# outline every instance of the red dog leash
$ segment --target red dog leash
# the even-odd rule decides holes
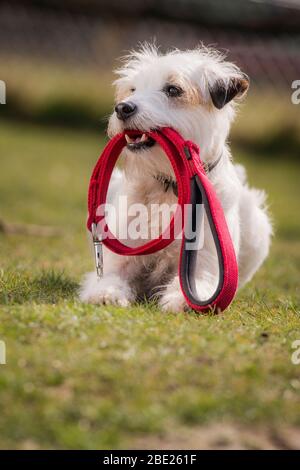
[[[97,275],[102,275],[102,256],[101,243],[117,254],[131,256],[151,254],[168,246],[178,234],[178,225],[182,234],[182,238],[179,268],[179,276],[182,291],[189,306],[196,311],[219,310],[223,311],[231,302],[236,292],[238,281],[238,268],[234,249],[222,208],[212,185],[207,177],[199,155],[199,149],[192,141],[186,141],[174,130],[170,128],[161,129],[145,133],[161,146],[171,163],[175,174],[178,188],[178,206],[168,228],[157,238],[149,241],[141,246],[132,248],[123,244],[112,234],[107,226],[104,213],[97,214],[98,207],[104,207],[111,175],[121,151],[126,144],[125,133],[119,134],[108,142],[93,171],[90,182],[88,196],[88,215],[87,227],[93,234],[96,258]],[[186,240],[184,227],[195,227],[196,221],[196,209],[198,203],[204,205],[217,252],[219,268],[219,281],[214,293],[209,299],[200,300],[194,290],[191,273],[197,254],[196,250],[189,248],[193,240]],[[191,205],[192,209],[189,214],[185,214],[184,206]],[[136,136],[138,131],[126,131],[127,134]]]

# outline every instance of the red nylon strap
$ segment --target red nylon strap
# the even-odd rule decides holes
[[[178,217],[185,218],[184,206],[190,203],[192,196],[191,190],[197,182],[197,187],[206,211],[215,242],[218,254],[220,271],[220,279],[218,287],[214,295],[206,301],[201,301],[194,296],[190,287],[188,277],[183,260],[189,260],[186,255],[185,238],[182,238],[179,275],[183,293],[189,306],[197,311],[206,311],[210,309],[223,310],[230,304],[236,292],[238,280],[238,271],[235,253],[222,208],[212,185],[206,175],[199,154],[199,149],[193,142],[184,140],[176,131],[170,128],[164,128],[157,131],[151,131],[146,134],[156,141],[162,148],[170,161],[174,171],[178,188],[178,208],[173,217],[167,230],[168,236],[164,233],[143,245],[133,248],[127,246],[120,242],[110,231],[106,223],[104,212],[97,214],[97,208],[105,206],[108,188],[111,175],[117,160],[123,148],[126,144],[125,134],[119,134],[109,141],[98,161],[91,176],[88,195],[88,210],[89,214],[87,226],[90,231],[93,223],[97,224],[98,228],[103,235],[103,243],[114,252],[121,255],[131,256],[151,254],[169,245],[178,234],[175,229],[184,227],[186,221],[182,220],[178,224]]]

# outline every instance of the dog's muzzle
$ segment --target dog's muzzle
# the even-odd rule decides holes
[[[137,105],[132,102],[128,101],[127,102],[123,102],[119,103],[115,106],[115,111],[117,116],[119,120],[125,121],[129,118],[133,116],[137,111]]]

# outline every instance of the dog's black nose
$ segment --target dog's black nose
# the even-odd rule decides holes
[[[118,119],[125,121],[127,119],[133,115],[137,111],[137,107],[134,103],[127,101],[129,102],[124,102],[118,103],[115,107],[115,111],[117,115]]]

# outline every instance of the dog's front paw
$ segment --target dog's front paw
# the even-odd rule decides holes
[[[176,313],[183,312],[187,305],[186,301],[182,293],[180,286],[179,279],[176,278],[170,285],[168,285],[164,293],[160,299],[159,304],[161,309],[166,312],[172,312]]]
[[[81,285],[79,293],[79,297],[82,302],[102,305],[111,304],[127,307],[130,303],[134,301],[134,294],[127,282],[116,275],[108,275],[99,279],[94,271],[86,275]]]

